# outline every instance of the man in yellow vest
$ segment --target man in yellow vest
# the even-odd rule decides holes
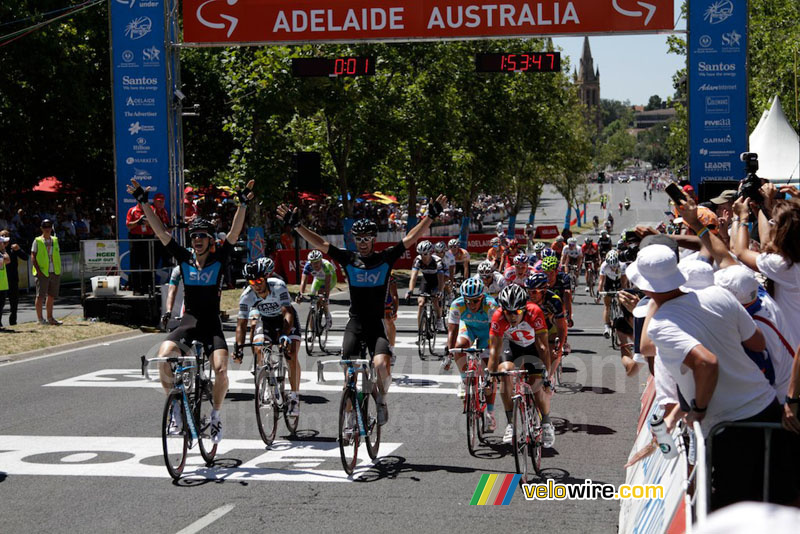
[[[9,255],[6,251],[6,245],[10,240],[8,237],[0,236],[0,329],[3,329],[2,320],[2,315],[5,304],[6,297],[9,288],[7,267],[11,260]]]
[[[36,284],[36,300],[35,304],[38,322],[42,324],[58,325],[63,324],[53,317],[53,309],[54,299],[58,296],[60,281],[61,267],[60,249],[57,237],[53,235],[53,224],[51,220],[45,218],[41,223],[42,235],[34,239],[31,251],[31,256]],[[46,304],[47,320],[43,319],[42,312],[42,306],[46,296]]]

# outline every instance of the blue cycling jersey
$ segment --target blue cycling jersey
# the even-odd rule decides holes
[[[472,312],[468,307],[464,297],[459,297],[451,303],[448,319],[448,323],[457,325],[462,323],[471,328],[477,329],[485,331],[488,335],[491,318],[498,304],[494,298],[484,294],[484,300],[481,306],[476,312]]]

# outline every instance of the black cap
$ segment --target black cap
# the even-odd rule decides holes
[[[43,228],[47,227],[52,228],[53,224],[51,220],[46,218],[41,221],[40,227]]]
[[[673,251],[678,259],[680,259],[679,251],[679,247],[676,241],[668,236],[669,235],[659,233],[657,234],[645,236],[640,243],[640,250],[650,245],[654,245],[658,244],[667,246]]]

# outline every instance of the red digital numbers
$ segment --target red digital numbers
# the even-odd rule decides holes
[[[560,54],[557,52],[552,52],[538,53],[528,53],[518,54],[510,53],[488,54],[479,54],[476,57],[478,72],[504,72],[508,73],[517,72],[555,72],[560,70]]]
[[[336,58],[334,66],[334,75],[355,75],[357,72],[357,58]]]

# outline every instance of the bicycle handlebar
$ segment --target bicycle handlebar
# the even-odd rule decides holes
[[[371,360],[365,359],[339,359],[335,360],[317,361],[316,368],[317,366],[317,382],[321,384],[325,382],[323,369],[325,365],[340,364],[338,365],[349,367],[364,366],[365,368],[357,371],[358,372],[366,372],[366,366],[371,373],[374,368]]]
[[[158,357],[148,359],[145,355],[141,355],[141,373],[147,380],[151,380],[149,373],[149,365],[152,363],[177,363],[190,361],[195,362],[196,360],[196,356],[180,356]]]

